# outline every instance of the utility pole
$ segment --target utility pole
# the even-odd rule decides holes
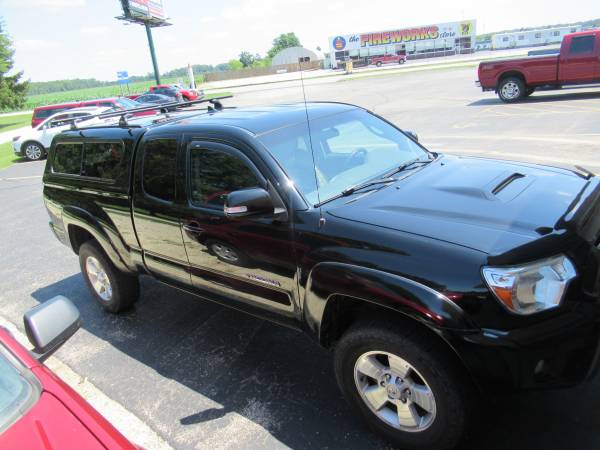
[[[157,85],[161,85],[160,79],[160,75],[157,62],[153,40],[151,28],[148,22],[144,22],[145,27],[148,41],[153,67],[155,78]]]

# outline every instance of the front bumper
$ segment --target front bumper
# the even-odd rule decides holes
[[[21,156],[23,156],[21,150],[21,142],[19,141],[13,141],[12,144],[13,151],[16,155]]]
[[[600,358],[600,300],[579,304],[576,308],[561,315],[528,327],[505,332],[494,330],[484,330],[480,332],[455,336],[454,347],[468,369],[483,389],[495,391],[502,390],[536,389],[572,386],[591,378],[596,372]]]

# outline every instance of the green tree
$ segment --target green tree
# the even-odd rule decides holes
[[[260,60],[260,55],[252,55],[250,52],[246,51],[242,51],[239,56],[239,60],[245,68],[247,67],[251,67],[254,63],[255,61]]]
[[[242,63],[238,60],[236,59],[232,59],[234,60],[230,60],[228,64],[229,68],[229,70],[233,71],[242,69],[244,67]]]
[[[280,35],[273,40],[273,47],[269,50],[268,55],[269,58],[273,58],[277,53],[286,48],[302,46],[298,38],[293,31],[289,33],[285,33]]]
[[[2,21],[0,19],[0,110],[9,109],[18,109],[24,106],[28,85],[28,81],[23,82],[19,82],[23,74],[22,71],[10,76],[6,75],[13,67],[13,59],[14,53],[11,40],[4,30]]]

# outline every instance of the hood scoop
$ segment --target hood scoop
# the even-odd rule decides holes
[[[513,173],[502,181],[495,187],[491,190],[493,195],[497,195],[503,190],[509,186],[512,182],[525,177],[525,175],[520,173]]]

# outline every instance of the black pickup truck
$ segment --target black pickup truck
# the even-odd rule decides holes
[[[317,342],[334,352],[336,380],[351,406],[379,433],[402,448],[453,448],[464,436],[483,393],[571,385],[586,380],[597,366],[600,316],[600,179],[584,171],[429,152],[417,142],[416,136],[357,106],[335,103],[311,103],[249,108],[224,108],[218,101],[207,109],[120,120],[118,124],[72,129],[54,138],[44,174],[44,199],[55,236],[79,255],[83,277],[100,305],[114,314],[132,306],[140,294],[138,276],[146,275],[204,298],[309,333]]]

